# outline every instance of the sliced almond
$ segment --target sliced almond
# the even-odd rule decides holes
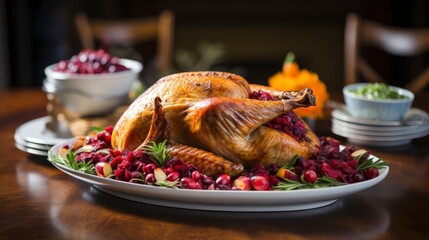
[[[357,158],[362,155],[366,153],[368,151],[364,149],[360,149],[355,151],[351,154],[352,157]]]
[[[156,180],[160,182],[165,182],[167,178],[167,176],[164,171],[160,168],[156,168],[155,170],[154,168],[154,175]]]

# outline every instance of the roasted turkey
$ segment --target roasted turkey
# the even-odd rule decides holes
[[[305,89],[299,92],[280,92],[265,86],[250,84],[242,77],[234,74],[219,72],[186,72],[167,76],[159,80],[135,100],[124,113],[116,124],[112,136],[112,147],[121,150],[125,149],[133,150],[141,147],[151,140],[169,139],[169,147],[172,155],[180,158],[185,162],[194,164],[204,173],[208,175],[216,175],[224,172],[234,176],[242,172],[244,167],[252,167],[260,163],[267,166],[271,164],[286,164],[295,154],[306,159],[318,153],[320,147],[318,139],[311,129],[305,124],[306,137],[299,141],[286,133],[264,126],[269,121],[297,107],[307,107],[315,104],[315,100],[310,89]],[[274,101],[263,101],[249,98],[249,94],[260,89],[279,99]]]

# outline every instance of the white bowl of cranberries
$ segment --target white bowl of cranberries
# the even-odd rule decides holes
[[[74,115],[79,117],[96,116],[102,115],[110,112],[128,100],[128,94],[132,86],[133,82],[137,80],[143,67],[141,63],[133,60],[119,58],[111,55],[107,52],[103,50],[94,50],[86,49],[73,56],[68,60],[63,60],[45,68],[46,79],[43,84],[43,88],[46,92],[55,94],[59,97],[60,101],[64,108]]]

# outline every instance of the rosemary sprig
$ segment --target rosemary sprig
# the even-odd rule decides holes
[[[79,161],[79,162],[75,160],[76,155],[73,151],[69,150],[66,155],[65,159],[61,157],[50,152],[48,153],[50,154],[49,159],[53,162],[57,164],[61,165],[74,170],[89,174],[95,174],[95,168],[93,164],[89,161],[90,162]]]
[[[298,155],[294,155],[290,160],[289,162],[288,162],[284,165],[282,167],[289,170],[294,171],[296,162],[299,157]]]
[[[149,156],[153,157],[154,160],[156,164],[160,167],[164,166],[171,158],[170,155],[171,150],[168,150],[166,147],[167,142],[166,140],[161,143],[157,144],[156,142],[152,141],[150,146],[144,147],[143,149]]]
[[[388,164],[380,159],[378,159],[374,161],[374,158],[369,158],[364,161],[360,162],[358,166],[357,165],[357,170],[365,170],[373,167],[377,169],[380,169],[384,167],[388,166]]]
[[[389,165],[381,159],[374,160],[374,157],[370,157],[370,156],[367,151],[366,151],[359,150],[354,153],[351,155],[355,157],[358,162],[357,170],[362,171],[360,170],[365,170],[373,167],[379,170],[380,169]],[[356,153],[362,153],[357,155],[356,155],[353,155]]]
[[[161,187],[173,188],[175,188],[179,185],[179,181],[177,180],[173,181],[157,181],[153,184]]]
[[[275,190],[281,190],[288,191],[292,190],[305,189],[320,188],[338,186],[342,184],[342,183],[335,179],[325,176],[317,178],[319,179],[314,183],[310,183],[305,181],[301,175],[301,181],[296,181],[288,179],[284,179],[284,181],[281,181],[277,186],[273,186]]]

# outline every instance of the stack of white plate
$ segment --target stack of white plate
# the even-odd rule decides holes
[[[404,145],[410,143],[412,139],[423,137],[429,134],[429,114],[419,109],[413,108],[407,112],[402,121],[385,121],[357,118],[353,117],[348,113],[347,109],[343,106],[332,111],[332,127],[331,129],[334,134],[347,138],[350,143],[367,146],[372,146],[387,147]]]
[[[47,156],[49,149],[56,144],[63,141],[71,136],[60,137],[55,133],[47,128],[47,124],[51,123],[51,117],[47,116],[29,121],[23,124],[16,129],[14,134],[15,146],[19,149],[26,152],[31,154],[43,156]]]

